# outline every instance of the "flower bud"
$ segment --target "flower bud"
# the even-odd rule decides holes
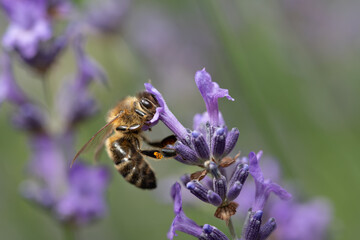
[[[224,152],[225,148],[226,137],[224,128],[218,128],[216,131],[215,135],[212,140],[212,153],[215,158],[216,159],[220,158]]]
[[[274,218],[270,218],[266,223],[261,226],[259,235],[259,240],[263,240],[267,239],[270,234],[276,229],[276,222]]]
[[[207,196],[209,204],[210,203],[215,206],[220,206],[222,202],[222,200],[220,196],[218,194],[211,190],[209,190]]]
[[[190,191],[191,193],[201,200],[208,203],[208,196],[207,198],[208,189],[205,188],[199,181],[195,180],[188,182],[186,186]]]
[[[241,191],[243,185],[239,182],[241,181],[236,181],[230,188],[227,194],[227,200],[230,201],[231,201],[237,198]]]
[[[203,135],[196,131],[193,131],[192,134],[192,142],[195,150],[199,158],[208,160],[210,157],[210,153],[209,148]]]

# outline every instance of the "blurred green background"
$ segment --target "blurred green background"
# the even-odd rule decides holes
[[[360,142],[360,70],[359,66],[360,42],[360,2],[355,0],[333,1],[324,0],[228,1],[189,1],[133,1],[121,25],[121,32],[112,36],[92,35],[88,37],[87,51],[103,66],[109,77],[110,89],[95,84],[90,88],[99,102],[101,111],[98,115],[79,128],[77,149],[103,125],[106,112],[122,97],[133,94],[144,88],[142,84],[150,79],[163,95],[172,111],[185,126],[191,128],[193,115],[206,109],[194,81],[195,72],[204,67],[221,87],[229,89],[230,95],[237,101],[220,100],[220,107],[228,127],[239,127],[240,135],[237,147],[244,154],[262,149],[268,155],[276,157],[282,165],[285,177],[298,185],[306,199],[316,196],[323,196],[330,199],[334,208],[334,221],[332,227],[332,239],[356,239],[359,225],[360,177],[360,164],[357,152]],[[25,176],[24,171],[29,155],[27,140],[23,133],[10,128],[9,116],[13,109],[9,104],[4,104],[0,111],[0,150],[1,154],[0,179],[0,239],[63,239],[62,230],[53,219],[21,198],[18,189]],[[102,163],[108,165],[114,175],[107,196],[109,204],[108,215],[102,220],[78,232],[78,239],[164,239],[173,218],[172,205],[159,201],[156,197],[161,192],[142,191],[131,186],[118,176],[107,156],[102,155]],[[74,72],[73,55],[69,50],[61,57],[48,78],[50,92],[54,96],[61,83]],[[17,80],[27,93],[39,101],[44,102],[41,82],[36,75],[18,63],[16,75]],[[196,170],[171,160],[157,162],[151,161],[160,181],[170,177],[175,178],[186,172]],[[200,225],[206,223],[213,224],[228,233],[223,223],[212,217],[214,209],[206,206],[198,209],[186,208],[186,213]],[[170,132],[160,123],[149,136],[154,139],[166,136]],[[3,33],[8,22],[1,15],[0,29]],[[194,239],[180,233],[178,239]],[[239,230],[241,221],[235,221]],[[169,189],[159,189],[165,192]]]

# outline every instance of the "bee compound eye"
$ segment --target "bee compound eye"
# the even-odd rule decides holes
[[[141,103],[145,108],[149,109],[152,108],[152,105],[147,99],[143,98],[141,99]]]

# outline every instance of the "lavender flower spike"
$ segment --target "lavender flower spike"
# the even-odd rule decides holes
[[[228,93],[228,89],[221,89],[216,82],[212,82],[209,74],[204,69],[197,72],[195,76],[195,80],[198,88],[204,99],[207,108],[207,112],[195,116],[194,121],[194,131],[187,130],[176,118],[168,108],[161,94],[150,83],[146,83],[145,87],[148,92],[154,95],[160,105],[157,109],[156,113],[150,123],[152,125],[156,124],[160,119],[176,136],[178,141],[174,148],[178,154],[175,159],[185,164],[200,166],[207,169],[207,161],[212,160],[217,164],[232,151],[239,137],[239,129],[233,128],[229,132],[218,108],[218,98],[222,97],[226,97],[230,100],[234,100]]]
[[[257,155],[254,152],[250,152],[249,157],[248,155],[249,161],[249,171],[255,181],[256,188],[255,197],[255,201],[253,205],[253,211],[263,210],[265,204],[271,192],[273,192],[279,197],[284,200],[289,200],[292,196],[287,191],[277,184],[270,181],[270,179],[264,179],[263,174],[260,168],[259,163],[260,158],[262,154],[261,150]]]
[[[168,239],[172,240],[176,236],[176,231],[180,231],[193,236],[201,240],[228,240],[225,234],[220,231],[216,228],[207,224],[202,228],[193,221],[186,216],[182,209],[181,186],[177,181],[171,188],[171,195],[174,201],[174,209],[175,217],[173,221],[169,231],[167,235]]]
[[[234,99],[228,94],[228,90],[220,88],[218,84],[217,83],[212,81],[209,73],[205,71],[205,68],[200,71],[197,71],[195,75],[195,81],[198,88],[205,102],[207,110],[210,120],[210,124],[213,126],[219,126],[219,115],[218,102],[218,98],[226,97],[228,99],[232,101],[234,101]]]
[[[62,220],[75,220],[77,224],[82,224],[87,223],[95,218],[98,218],[105,214],[106,208],[104,194],[109,181],[109,172],[104,168],[90,167],[80,164],[76,164],[71,170],[69,174],[69,182],[70,188],[67,193],[59,202],[56,207],[56,211]]]
[[[31,58],[34,57],[41,42],[49,40],[52,36],[51,22],[47,14],[47,4],[45,0],[19,0],[15,1],[11,0],[1,0],[0,3],[10,21],[10,24],[3,37],[2,43],[4,48],[8,50],[18,50],[21,54],[27,58]]]

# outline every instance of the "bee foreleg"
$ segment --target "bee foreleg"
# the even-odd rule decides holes
[[[174,149],[164,148],[160,150],[141,150],[141,152],[142,154],[152,158],[158,159],[174,157],[177,155],[176,151]]]
[[[164,148],[168,145],[174,145],[177,140],[176,136],[175,135],[171,135],[158,142],[153,142],[149,140],[144,136],[142,136],[144,140],[147,144],[151,146],[160,148]]]

